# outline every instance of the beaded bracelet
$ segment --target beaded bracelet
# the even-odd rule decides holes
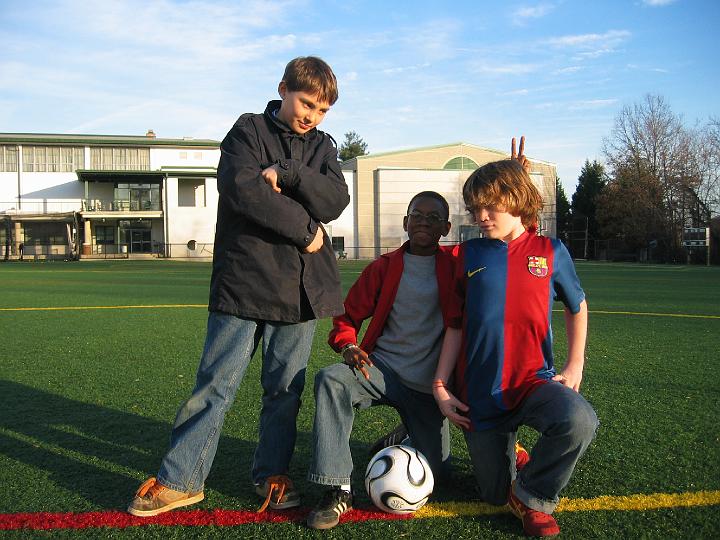
[[[341,348],[340,353],[342,355],[348,350],[357,348],[357,349],[361,348],[356,344],[350,343],[348,343]]]

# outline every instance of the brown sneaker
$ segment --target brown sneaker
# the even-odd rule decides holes
[[[153,516],[181,507],[193,504],[204,500],[204,492],[186,493],[173,490],[158,483],[155,477],[151,477],[140,486],[127,510],[131,514],[140,517],[148,517]]]
[[[256,485],[255,490],[258,495],[265,499],[258,513],[262,513],[268,506],[272,509],[280,510],[300,506],[300,500],[299,494],[295,489],[293,483],[287,475],[275,475],[267,478],[263,485]]]

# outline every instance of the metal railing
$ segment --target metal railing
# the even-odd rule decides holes
[[[159,201],[147,201],[110,199],[82,199],[82,211],[100,212],[111,211],[119,212],[150,211],[159,211],[163,209]]]

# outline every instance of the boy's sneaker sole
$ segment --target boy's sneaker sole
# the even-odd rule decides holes
[[[332,528],[338,525],[341,516],[345,513],[352,509],[353,498],[352,494],[338,489],[331,489],[326,492],[319,503],[309,514],[306,521],[308,527],[318,530],[324,530]]]
[[[282,510],[300,506],[300,496],[289,477],[285,475],[274,475],[265,480],[263,484],[255,486],[255,491],[257,495],[264,499],[263,505],[258,512],[262,512],[267,508],[275,510]],[[282,497],[278,496],[282,493]]]
[[[175,501],[158,508],[150,510],[142,510],[136,509],[131,505],[128,507],[127,512],[138,517],[150,517],[185,506],[191,505],[204,500],[204,493],[200,492],[187,498]]]

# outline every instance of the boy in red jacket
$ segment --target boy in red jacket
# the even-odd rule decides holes
[[[427,458],[436,477],[440,475],[443,461],[443,435],[447,438],[447,426],[443,431],[444,419],[432,397],[432,382],[448,317],[455,258],[451,248],[439,246],[439,240],[450,232],[448,203],[439,193],[426,191],[413,196],[402,224],[410,239],[400,248],[378,258],[365,269],[346,297],[344,314],[333,319],[334,325],[329,337],[330,346],[342,355],[344,362],[324,368],[317,375],[315,381],[316,408],[313,432],[313,458],[308,477],[309,481],[329,487],[306,521],[311,528],[326,529],[334,527],[342,514],[352,507],[350,480],[353,464],[349,445],[355,410],[377,405],[390,405],[398,411],[415,447]],[[372,317],[361,344],[357,340],[362,322]]]

